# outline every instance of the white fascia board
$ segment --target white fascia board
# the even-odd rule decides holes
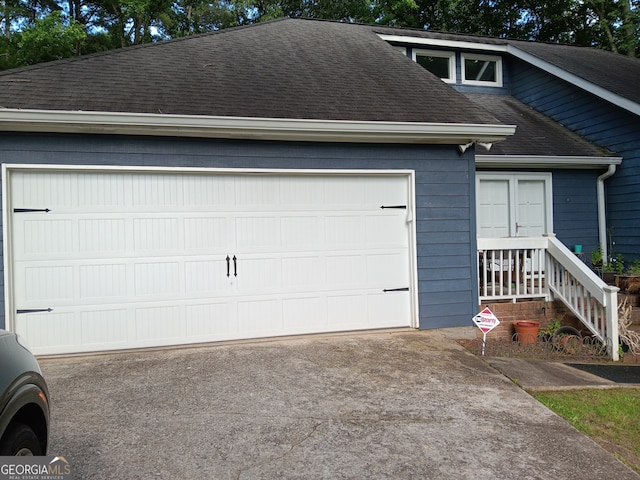
[[[604,100],[640,116],[640,104],[636,103],[618,95],[606,89],[592,83],[563,69],[521,50],[516,47],[509,45],[506,51],[515,57],[568,82]]]
[[[514,167],[551,168],[574,169],[584,169],[589,168],[594,169],[607,167],[610,165],[620,165],[622,162],[622,157],[597,157],[575,156],[545,156],[491,155],[476,155],[476,165],[486,167]]]
[[[503,52],[507,52],[507,45],[476,43],[477,42],[449,40],[398,35],[379,34],[380,38],[388,42],[404,43],[416,45],[447,48],[451,48],[480,51]]]
[[[455,144],[472,141],[492,143],[502,140],[515,133],[514,125],[483,124],[356,121],[294,119],[179,115],[75,111],[0,109],[0,131],[64,133],[79,133],[217,138],[295,141],[390,143]]]

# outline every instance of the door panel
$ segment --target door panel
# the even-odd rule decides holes
[[[477,233],[479,237],[538,236],[552,232],[551,185],[551,174],[528,175],[524,174],[479,173],[477,183]]]

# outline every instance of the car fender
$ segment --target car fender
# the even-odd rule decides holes
[[[39,436],[43,434],[46,436],[48,431],[49,417],[49,394],[44,380],[40,374],[36,372],[27,372],[16,379],[7,389],[5,393],[0,400],[0,439],[3,436],[7,428],[26,405],[30,408],[35,407],[40,411],[45,422],[43,431],[37,425],[34,429]],[[31,417],[25,418],[21,422],[31,426],[35,419]]]

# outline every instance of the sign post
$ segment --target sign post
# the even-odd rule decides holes
[[[478,327],[483,333],[483,337],[482,356],[486,355],[485,354],[486,337],[489,332],[500,324],[500,322],[497,317],[493,314],[489,308],[486,308],[478,314],[471,319]]]

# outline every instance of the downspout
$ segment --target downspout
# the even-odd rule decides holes
[[[607,172],[597,177],[597,191],[598,213],[599,237],[599,241],[602,252],[602,257],[603,265],[607,265],[609,258],[609,253],[607,248],[606,225],[605,193],[604,188],[604,181],[613,175],[616,171],[616,164],[610,164],[607,171]]]

